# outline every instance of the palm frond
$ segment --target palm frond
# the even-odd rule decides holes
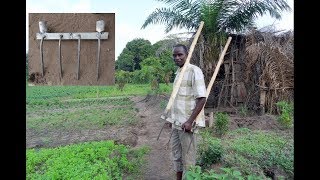
[[[221,31],[231,30],[235,30],[237,32],[244,30],[246,27],[250,27],[254,25],[254,20],[258,17],[264,15],[266,12],[270,14],[270,16],[277,19],[281,18],[281,14],[280,14],[282,10],[286,10],[290,11],[291,9],[289,5],[283,0],[270,1],[268,0],[260,1],[262,0],[245,0],[241,1],[233,0],[227,0],[223,2],[223,8],[219,16],[218,25]]]
[[[182,0],[162,0],[164,1],[159,0],[159,1],[167,3],[171,5],[171,7],[169,8],[158,8],[148,16],[141,28],[142,29],[149,25],[150,24],[164,24],[165,26],[165,32],[167,33],[173,29],[175,27],[181,28],[185,28],[189,30],[193,30],[197,28],[200,22],[200,6],[202,1]]]
[[[141,29],[145,28],[150,24],[161,24],[161,23],[165,24],[173,20],[170,19],[176,18],[181,16],[182,15],[178,13],[180,12],[176,12],[168,8],[157,8],[156,10],[149,15],[144,23],[141,28]]]

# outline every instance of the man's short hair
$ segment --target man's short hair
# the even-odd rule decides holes
[[[188,53],[188,49],[185,45],[181,44],[177,44],[173,47],[175,48],[176,47],[182,47],[184,49],[185,53]]]

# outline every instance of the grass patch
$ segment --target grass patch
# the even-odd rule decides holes
[[[48,100],[61,99],[78,99],[91,98],[112,97],[123,96],[142,95],[146,95],[150,93],[151,89],[149,84],[127,84],[122,92],[115,86],[26,86],[26,104],[40,103],[44,103]],[[164,84],[160,84],[160,89],[161,93],[170,93],[172,89],[172,84],[168,86]]]
[[[236,166],[245,174],[254,174],[261,175],[267,171],[274,171],[281,172],[285,173],[288,178],[293,178],[293,166],[294,154],[293,139],[286,138],[280,135],[273,132],[269,132],[257,130],[253,131],[245,128],[241,128],[229,133],[224,139],[225,143],[224,149],[226,153],[223,159],[225,164],[229,166]]]
[[[69,111],[55,112],[43,114],[42,116],[38,116],[27,118],[27,127],[34,130],[39,131],[45,129],[52,129],[64,131],[73,129],[71,130],[93,129],[102,128],[106,125],[117,125],[134,124],[136,121],[134,108],[121,108],[105,109],[101,108],[99,109],[89,109],[85,110],[81,109],[75,109],[71,112]]]
[[[27,86],[26,89],[27,96],[26,101],[26,107],[27,127],[36,131],[47,130],[71,130],[93,129],[102,128],[106,125],[121,125],[134,124],[137,120],[135,117],[136,111],[133,103],[128,96],[133,95],[147,95],[150,90],[150,84],[127,84],[123,91],[118,90],[116,86]],[[160,84],[161,92],[170,91],[171,87],[164,84]]]
[[[132,106],[133,102],[127,97],[104,97],[106,98],[101,98],[81,99],[59,100],[50,100],[34,101],[30,103],[27,103],[26,109],[27,107],[27,112],[46,112],[55,110],[57,111],[67,109],[81,108],[85,107],[96,108],[103,107],[108,108],[126,106]]]
[[[140,169],[144,162],[144,155],[148,153],[149,149],[148,147],[144,147],[134,150],[130,150],[127,146],[121,145],[117,145],[112,141],[103,141],[99,142],[90,142],[54,148],[32,149],[28,149],[26,152],[26,163],[27,179],[122,179],[125,174],[131,176],[136,176],[140,173]]]
[[[36,131],[40,131],[44,129],[51,130],[71,130],[93,129],[102,128],[107,125],[117,125],[134,124],[137,119],[135,116],[136,112],[133,106],[133,102],[129,98],[125,97],[115,98],[109,97],[111,98],[97,99],[86,99],[62,101],[57,102],[53,100],[54,101],[46,100],[49,105],[43,104],[27,104],[27,127]]]
[[[245,177],[250,175],[260,177],[267,177],[267,174],[271,172],[275,174],[276,178],[280,178],[282,176],[289,179],[293,179],[293,170],[294,150],[292,137],[274,132],[257,130],[252,130],[245,128],[240,128],[233,131],[228,132],[221,138],[214,137],[214,131],[206,129],[201,132],[202,137],[199,148],[200,155],[197,160],[199,165],[204,169],[208,169],[213,163],[221,163],[223,167],[237,169]]]

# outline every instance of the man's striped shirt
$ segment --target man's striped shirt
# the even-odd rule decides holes
[[[171,117],[174,122],[173,127],[181,130],[181,125],[188,120],[192,113],[196,105],[196,98],[202,97],[206,97],[206,89],[203,75],[202,70],[198,67],[192,64],[188,64],[185,71],[182,81],[175,99],[172,106],[171,111]],[[198,116],[197,126],[205,127],[205,121],[204,114],[202,111]],[[177,81],[182,68],[178,68],[174,82],[173,86],[174,88]]]

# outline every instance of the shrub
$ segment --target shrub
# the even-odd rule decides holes
[[[228,130],[229,120],[229,118],[227,114],[221,112],[217,112],[215,116],[216,116],[215,119],[215,129],[217,134],[221,136],[221,135],[225,134]]]
[[[221,143],[222,142],[218,139],[213,137],[205,137],[205,135],[203,135],[203,138],[199,146],[198,154],[199,156],[198,160],[198,164],[206,168],[220,161],[221,158],[223,153],[223,149]]]
[[[248,114],[248,110],[247,106],[243,105],[245,106],[241,106],[240,111],[241,112],[239,112],[241,117],[246,117]]]
[[[115,74],[116,83],[118,84],[118,87],[122,92],[124,87],[130,80],[130,72],[121,70],[119,72],[118,70]]]
[[[289,103],[285,101],[279,101],[279,102],[275,104],[280,108],[280,115],[278,117],[278,122],[283,126],[287,128],[291,127],[293,123],[293,104]]]

